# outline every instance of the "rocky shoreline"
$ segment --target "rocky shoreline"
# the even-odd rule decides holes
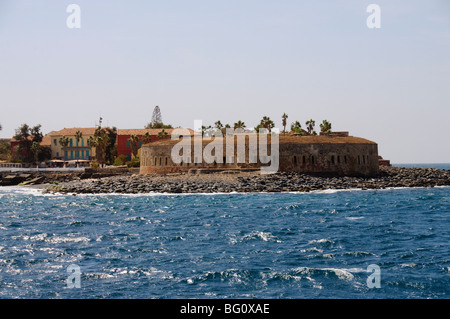
[[[242,192],[306,192],[330,189],[381,189],[399,187],[421,187],[450,186],[450,170],[445,170],[425,168],[413,168],[381,167],[378,176],[372,177],[351,177],[321,176],[297,173],[280,173],[268,175],[262,175],[258,173],[220,174],[203,174],[199,175],[187,174],[159,175],[126,175],[76,180],[55,184],[45,188],[45,192],[53,193],[80,194],[123,193],[123,194],[154,193],[219,193]]]

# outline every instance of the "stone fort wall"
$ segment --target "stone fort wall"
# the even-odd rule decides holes
[[[378,147],[376,143],[364,139],[352,137],[287,137],[279,136],[279,172],[296,172],[359,176],[372,176],[377,174],[379,169],[378,156]],[[211,170],[218,169],[257,169],[271,164],[262,164],[259,156],[250,160],[249,155],[249,146],[248,139],[245,148],[245,163],[236,163],[237,155],[237,146],[234,147],[234,155],[226,154],[226,145],[223,141],[223,159],[215,155],[216,161],[209,164],[202,160],[194,157],[194,145],[191,143],[191,156],[185,162],[177,164],[172,161],[171,155],[172,149],[176,142],[167,139],[167,143],[163,141],[144,145],[141,150],[141,161],[140,174],[162,174],[184,172],[194,169],[207,169]],[[203,141],[202,146],[203,151],[209,141]],[[267,147],[270,156],[270,141]],[[256,159],[257,163],[250,163]],[[227,160],[234,163],[226,163]]]

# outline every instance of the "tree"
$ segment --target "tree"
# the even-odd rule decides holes
[[[169,124],[165,125],[162,120],[161,112],[159,106],[155,106],[152,116],[151,122],[146,125],[145,128],[148,129],[153,129],[164,128],[169,129],[173,128],[172,125]]]
[[[330,135],[331,133],[331,123],[326,120],[322,120],[324,121],[320,124],[321,132],[321,134],[326,135]]]
[[[70,142],[69,143],[69,138],[65,136],[62,136],[61,138],[60,136],[59,143],[62,147],[63,148],[67,148]]]
[[[79,144],[79,142],[82,138],[82,136],[83,136],[81,131],[76,131],[75,134],[76,146],[77,148],[76,152],[77,168],[78,166],[79,152],[78,148]]]
[[[245,129],[246,127],[245,123],[243,121],[239,120],[238,122],[234,123],[234,128],[235,130],[239,128]]]
[[[95,148],[96,158],[97,162],[100,164],[105,164],[106,162],[106,151],[108,147],[110,144],[110,138],[106,129],[99,126],[98,126],[95,131],[93,136],[90,136],[88,140],[88,146]]]
[[[221,124],[220,120],[219,120],[214,123],[214,127],[219,130],[221,130],[223,127],[222,122]]]
[[[35,163],[37,166],[38,161],[38,157],[40,149],[40,144],[37,142],[33,142],[31,146],[31,152],[32,152],[34,156]]]
[[[117,146],[116,142],[117,138],[117,128],[113,126],[112,128],[108,127],[104,128],[103,129],[105,133],[108,138],[105,148],[105,162],[112,164],[114,161],[117,155]]]
[[[151,137],[150,133],[148,132],[147,132],[143,135],[142,142],[143,140],[143,144],[147,144],[150,143],[152,138]]]
[[[161,112],[159,107],[158,105],[154,108],[151,121],[152,124],[160,123],[163,123],[162,118]]]
[[[303,131],[301,125],[302,124],[298,121],[294,121],[296,122],[291,123],[291,132],[298,134],[299,134],[303,135]]]
[[[285,135],[288,115],[285,113],[283,113],[282,118],[282,124],[284,128],[283,133]]]
[[[260,127],[262,127],[268,130],[270,134],[272,128],[274,128],[274,123],[268,116],[264,116],[260,123]]]
[[[130,145],[132,150],[132,154],[135,159],[137,156],[139,144],[139,138],[138,136],[133,134],[129,139]]]
[[[202,137],[204,136],[208,136],[208,137],[212,136],[212,127],[211,125],[207,126],[203,126],[203,124],[201,128],[202,132]]]
[[[22,124],[16,131],[14,137],[18,142],[18,151],[20,156],[24,162],[33,163],[34,159],[33,153],[31,149],[33,142],[41,143],[43,136],[40,130],[42,125],[38,125],[31,127],[26,124]]]
[[[158,132],[158,138],[161,139],[168,137],[168,133],[163,129],[162,131]]]
[[[309,135],[316,135],[316,132],[314,130],[315,125],[315,121],[311,119],[305,122],[307,123],[305,123],[307,126],[307,131]]]
[[[76,146],[78,147],[79,142],[82,138],[83,135],[81,131],[76,131],[75,134]]]

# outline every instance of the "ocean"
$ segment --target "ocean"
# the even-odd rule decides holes
[[[139,298],[268,298],[273,299],[296,298],[349,298],[353,299],[380,298],[450,298],[450,187],[367,190],[322,191],[307,193],[185,194],[97,195],[43,195],[38,188],[16,187],[0,187],[0,298]]]
[[[446,170],[450,170],[450,163],[408,163],[406,164],[392,164],[392,166],[397,167],[416,168],[433,168]]]

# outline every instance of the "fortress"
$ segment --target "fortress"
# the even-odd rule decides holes
[[[141,151],[141,159],[140,174],[161,174],[185,172],[193,173],[235,171],[249,171],[261,169],[277,162],[276,172],[293,172],[327,174],[342,176],[375,176],[379,170],[378,145],[374,142],[362,138],[350,136],[346,132],[333,134],[329,136],[284,136],[280,135],[275,139],[265,136],[267,144],[263,151],[259,143],[253,143],[248,134],[236,134],[227,141],[226,137],[210,139],[198,137],[200,142],[196,145],[193,138],[189,138],[185,141],[174,139],[167,139],[143,145]],[[239,146],[239,137],[246,142],[243,146]],[[174,154],[182,156],[182,160],[177,160]],[[278,147],[272,147],[272,141],[277,143]],[[180,152],[181,146],[186,147]],[[278,154],[271,154],[276,150]],[[258,141],[262,138],[258,135]],[[208,158],[205,154],[210,154]]]

